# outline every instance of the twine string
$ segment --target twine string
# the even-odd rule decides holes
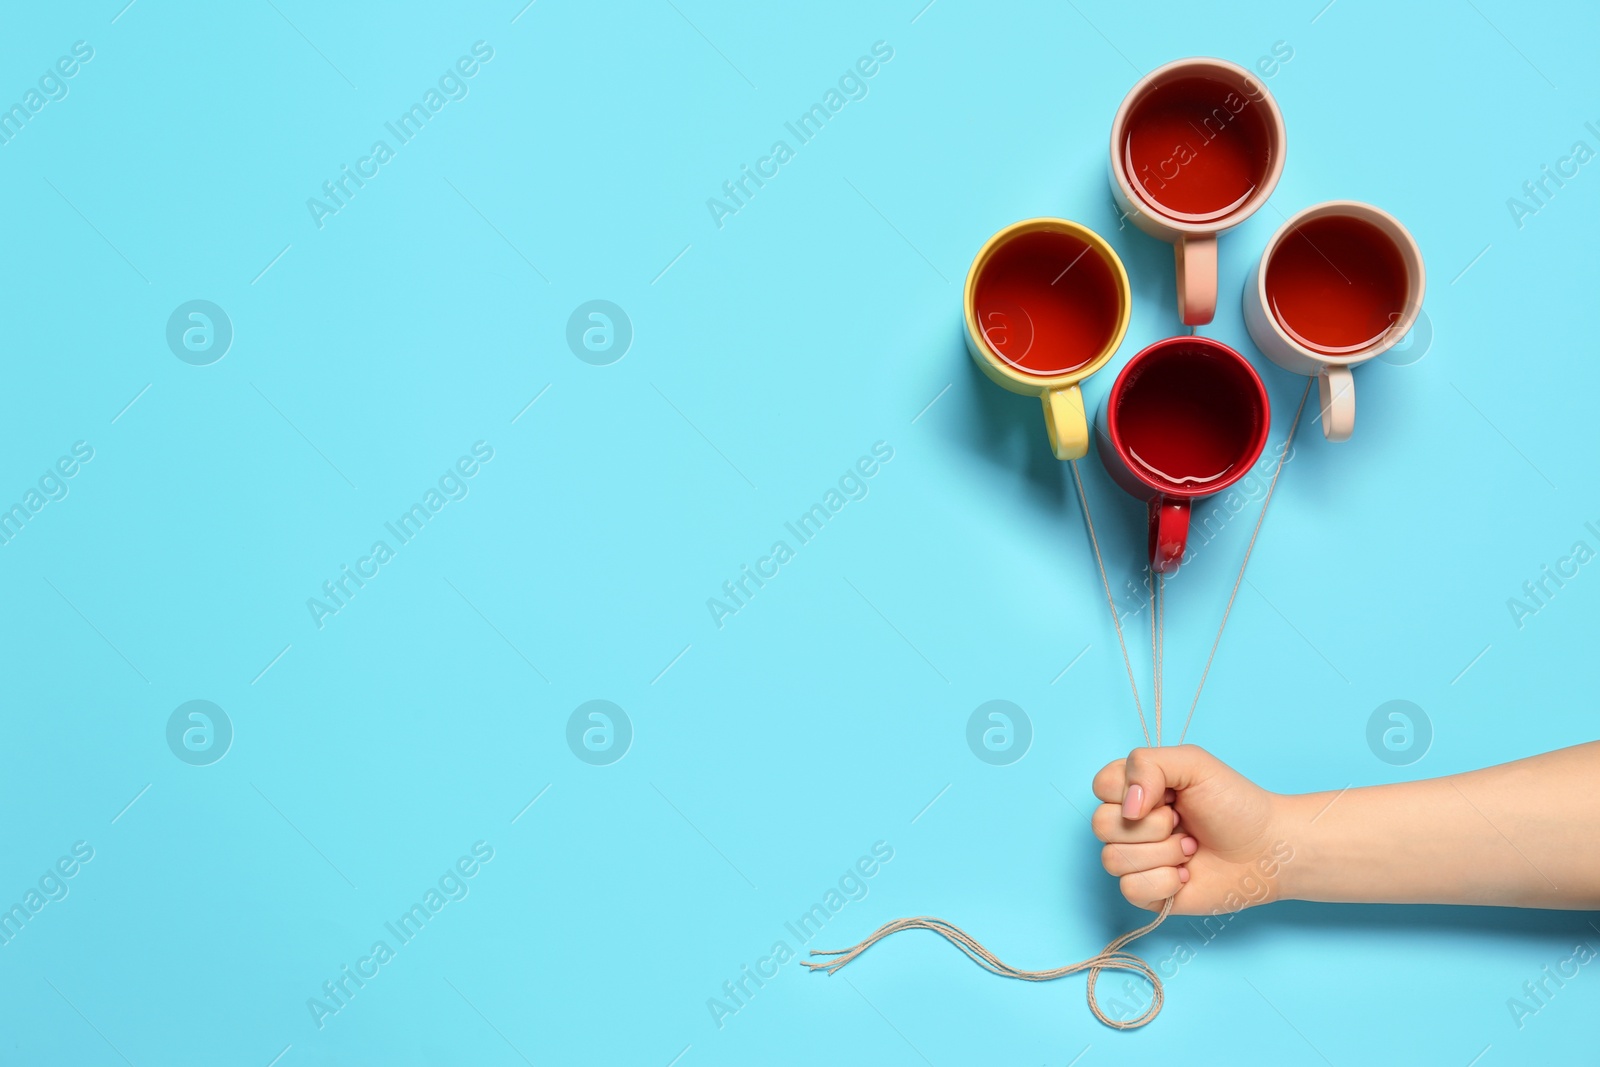
[[[1157,928],[1171,912],[1173,901],[1168,898],[1157,916],[1148,923],[1113,940],[1100,952],[1088,958],[1062,967],[1038,971],[1021,970],[1006,963],[960,928],[941,919],[926,916],[898,919],[886,924],[849,949],[825,951],[813,950],[809,955],[833,958],[818,962],[802,961],[806,968],[831,974],[852,961],[883,938],[905,930],[924,929],[939,934],[985,970],[1002,977],[1038,982],[1054,980],[1084,971],[1088,971],[1087,998],[1089,1009],[1101,1023],[1116,1029],[1131,1029],[1143,1026],[1155,1018],[1164,1003],[1163,987],[1154,969],[1140,957],[1125,950],[1126,946]],[[1096,981],[1104,970],[1125,971],[1143,976],[1152,986],[1151,999],[1142,1012],[1127,1020],[1113,1018],[1101,1010],[1096,997]]]
[[[1142,733],[1148,746],[1151,742],[1151,737],[1146,721],[1125,639],[1120,623],[1120,616],[1110,589],[1107,572],[1099,546],[1081,476],[1076,460],[1071,460],[1070,467],[1081,504],[1088,534],[1097,566],[1100,575],[1127,673]]]
[[[1164,575],[1152,568],[1151,581],[1152,651],[1155,729],[1155,746],[1160,747],[1163,743],[1164,653],[1164,608],[1165,604]]]
[[[1225,608],[1179,739],[1179,745],[1183,744],[1199,701],[1202,689],[1206,681],[1237,595],[1245,576],[1245,572],[1283,467],[1290,450],[1314,380],[1308,378],[1290,427],[1252,532],[1237,576]]]
[[[1147,606],[1150,610],[1150,704],[1151,714],[1155,719],[1155,744],[1162,744],[1162,666],[1155,653],[1155,649],[1160,648],[1160,638],[1155,631],[1155,601],[1159,592],[1155,587],[1155,565],[1150,565],[1143,569],[1150,592],[1150,600]]]
[[[1090,1012],[1102,1023],[1117,1030],[1137,1029],[1154,1020],[1164,1005],[1164,988],[1157,972],[1144,960],[1126,947],[1158,928],[1172,912],[1176,897],[1168,897],[1152,921],[1112,940],[1096,955],[1062,967],[1038,971],[1022,970],[1005,963],[969,934],[945,920],[927,916],[898,919],[885,924],[850,949],[810,951],[811,956],[824,958],[821,962],[801,961],[806,968],[831,974],[850,963],[883,938],[906,930],[923,929],[938,933],[986,971],[1002,977],[1035,982],[1049,981],[1087,971],[1086,998]],[[1180,737],[1180,745],[1187,733],[1285,461],[1304,409],[1311,384],[1309,378],[1275,468]],[[1151,986],[1151,998],[1140,1013],[1125,1020],[1112,1018],[1099,1005],[1096,986],[1102,971],[1123,971],[1143,977]],[[1151,738],[1107,573],[1075,460],[1070,465],[1084,513],[1087,530],[1122,653],[1142,731],[1149,747]],[[1156,744],[1161,745],[1164,635],[1164,584],[1162,576],[1152,571],[1150,597],[1153,673],[1153,714],[1156,726]]]

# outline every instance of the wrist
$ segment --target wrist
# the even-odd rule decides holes
[[[1278,861],[1278,870],[1273,882],[1273,900],[1316,899],[1314,890],[1316,853],[1312,839],[1315,819],[1334,794],[1280,794],[1273,797],[1273,817],[1269,825],[1269,849]]]

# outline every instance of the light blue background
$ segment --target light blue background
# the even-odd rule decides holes
[[[1038,986],[991,978],[929,934],[900,936],[828,980],[789,964],[720,1030],[705,1005],[879,840],[895,854],[812,944],[840,948],[901,914],[942,915],[1023,968],[1075,961],[1140,920],[1102,871],[1086,824],[1091,774],[1139,739],[1127,686],[1066,470],[1049,456],[1036,402],[1000,392],[971,367],[959,334],[960,280],[983,239],[1019,217],[1065,214],[1107,234],[1134,278],[1134,319],[1116,363],[1088,385],[1096,404],[1123,359],[1176,329],[1170,249],[1116,222],[1105,180],[1106,129],[1138,73],[1189,53],[1253,63],[1284,41],[1294,55],[1267,83],[1285,111],[1291,148],[1272,205],[1223,241],[1217,336],[1251,355],[1269,385],[1279,441],[1302,385],[1249,346],[1237,300],[1247,267],[1284,214],[1325,198],[1369,199],[1401,217],[1425,250],[1432,346],[1418,363],[1362,368],[1355,439],[1332,447],[1303,425],[1191,734],[1269,788],[1304,792],[1468,769],[1593,738],[1600,580],[1584,570],[1519,631],[1505,603],[1600,520],[1592,428],[1598,163],[1518,228],[1505,202],[1600,123],[1593,9],[1506,3],[1199,5],[831,3],[782,12],[701,0],[414,5],[112,1],[13,12],[0,39],[0,100],[16,100],[79,39],[95,56],[1,151],[5,365],[0,498],[13,503],[79,439],[95,456],[0,554],[6,618],[0,900],[9,905],[78,840],[95,856],[0,954],[0,1061],[90,1064],[1117,1063],[1134,1053],[1203,1062],[1520,1064],[1591,1052],[1600,973],[1587,967],[1519,1031],[1506,1000],[1599,933],[1593,915],[1284,905],[1243,915],[1173,978],[1158,1022],[1122,1035],[1093,1022],[1078,977]],[[1238,520],[1170,586],[1167,662],[1173,700],[1186,707],[1249,530]],[[305,604],[480,439],[495,459],[322,630]],[[495,859],[321,1030],[305,1004],[480,839]],[[305,204],[480,39],[495,58],[322,229]],[[879,440],[895,458],[721,630],[705,605]],[[895,57],[720,230],[705,205],[879,40]],[[966,717],[989,699],[1015,700],[1032,717],[1033,748],[1012,767],[986,766],[965,745]],[[192,698],[220,704],[237,733],[225,759],[196,769],[166,748],[167,716]],[[1367,749],[1368,715],[1397,697],[1423,707],[1437,735],[1421,763],[1395,769]],[[236,337],[220,363],[188,366],[163,340],[172,309],[200,297],[227,309]],[[620,763],[590,767],[566,747],[567,716],[591,698],[626,708],[636,736]],[[636,337],[620,363],[592,367],[566,347],[567,316],[591,298],[625,307]],[[1141,566],[1141,516],[1092,460],[1083,465],[1115,580]],[[1157,961],[1185,934],[1172,926],[1139,947]]]

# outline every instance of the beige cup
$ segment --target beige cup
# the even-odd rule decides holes
[[[1242,223],[1265,203],[1275,187],[1283,169],[1286,152],[1286,133],[1281,110],[1263,84],[1244,67],[1216,58],[1190,58],[1171,62],[1147,74],[1130,90],[1117,111],[1110,133],[1110,172],[1112,193],[1120,210],[1143,232],[1174,245],[1178,302],[1182,323],[1199,326],[1213,321],[1218,285],[1217,238]],[[1196,77],[1219,82],[1251,106],[1262,106],[1267,140],[1268,161],[1261,181],[1250,195],[1219,216],[1191,222],[1158,203],[1153,193],[1141,192],[1123,153],[1130,121],[1150,94]],[[1203,161],[1207,136],[1214,136],[1232,118],[1224,108],[1216,111],[1217,130],[1196,128],[1176,150]]]
[[[1252,269],[1243,291],[1243,309],[1246,326],[1257,348],[1274,363],[1288,371],[1317,378],[1323,432],[1329,441],[1346,441],[1352,434],[1355,421],[1355,396],[1352,369],[1390,350],[1407,335],[1421,312],[1426,280],[1421,250],[1414,238],[1396,218],[1375,206],[1353,201],[1330,201],[1311,206],[1290,217],[1269,240],[1260,259]],[[1284,239],[1304,222],[1332,216],[1353,218],[1372,224],[1393,244],[1406,273],[1406,295],[1390,326],[1372,343],[1353,352],[1333,352],[1317,349],[1293,337],[1274,313],[1267,292],[1268,268]]]

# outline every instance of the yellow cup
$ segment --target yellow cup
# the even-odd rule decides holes
[[[978,253],[966,277],[964,311],[968,348],[980,369],[999,386],[1015,393],[1040,396],[1052,451],[1061,461],[1081,458],[1088,453],[1089,435],[1080,383],[1111,360],[1123,339],[1130,319],[1131,295],[1126,269],[1111,246],[1094,231],[1069,220],[1044,217],[1015,222],[990,238]]]

